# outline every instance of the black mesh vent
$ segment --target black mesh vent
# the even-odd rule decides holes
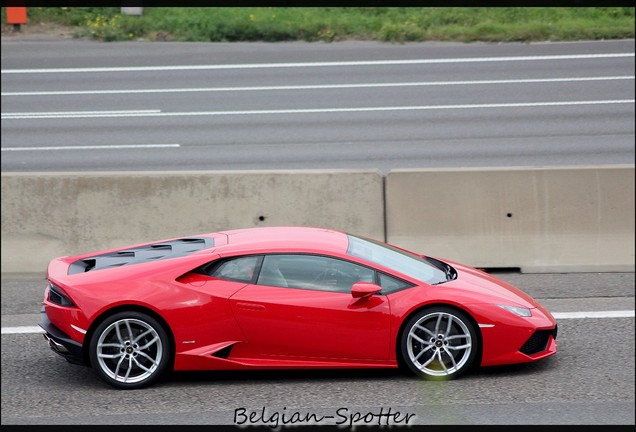
[[[545,350],[548,344],[550,336],[553,336],[556,341],[557,328],[555,325],[555,328],[551,330],[537,330],[524,344],[520,349],[521,352],[527,355],[535,354]]]
[[[75,305],[72,302],[65,294],[62,290],[54,285],[49,283],[49,291],[48,298],[50,302],[63,306],[66,306],[70,307]]]
[[[62,303],[62,296],[57,292],[51,289],[50,288],[49,296],[49,300],[53,303],[61,305]]]
[[[105,254],[97,255],[76,261],[69,266],[68,274],[74,274],[146,262],[183,256],[214,246],[214,238],[184,238],[171,241],[152,244],[134,248],[129,248]]]

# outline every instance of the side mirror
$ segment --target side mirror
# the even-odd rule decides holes
[[[381,291],[382,287],[373,283],[367,282],[358,282],[353,284],[351,292],[353,298],[367,298]]]

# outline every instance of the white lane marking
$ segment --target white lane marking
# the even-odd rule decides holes
[[[83,146],[54,146],[32,147],[8,147],[0,149],[2,152],[9,151],[46,151],[69,150],[102,150],[125,149],[150,148],[171,148],[180,147],[180,144],[130,144],[128,145],[105,145]]]
[[[1,327],[1,334],[21,334],[40,333],[44,333],[43,329],[38,326],[21,326],[17,327]]]
[[[25,116],[36,117],[44,117],[49,118],[63,116],[61,117],[81,115],[84,116],[121,115],[125,116],[127,115],[142,114],[140,115],[161,113],[161,110],[111,110],[107,111],[71,111],[49,112],[26,112],[6,113],[2,113],[2,119],[16,117],[21,118]]]
[[[421,59],[399,60],[361,61],[327,62],[305,62],[283,63],[237,64],[209,65],[188,65],[154,66],[112,67],[78,68],[25,69],[1,69],[2,74],[64,73],[84,73],[119,72],[166,71],[208,70],[243,69],[286,68],[319,67],[347,67],[370,66],[399,65],[434,64],[458,63],[503,62],[526,61],[565,60],[618,58],[625,57],[634,57],[635,53],[607,53],[601,54],[552,55],[536,56],[481,57],[461,58]]]
[[[2,92],[0,96],[51,96],[84,95],[131,94],[176,93],[215,92],[275,91],[280,90],[309,90],[370,88],[399,87],[444,86],[473,85],[490,85],[532,83],[578,82],[621,80],[634,80],[635,76],[580,77],[533,79],[535,78],[521,79],[489,80],[454,81],[411,82],[393,83],[376,83],[309,85],[272,86],[232,87],[177,88],[155,89],[104,90],[79,90],[57,91],[15,92]]]
[[[552,314],[555,319],[571,319],[594,318],[631,318],[635,317],[635,310],[619,310],[617,311],[602,311],[580,312],[557,312]],[[12,334],[35,333],[43,333],[43,329],[38,326],[21,326],[17,327],[2,327],[1,334]]]
[[[516,107],[576,106],[581,105],[622,104],[634,103],[635,99],[625,100],[568,101],[554,102],[508,103],[451,105],[375,107],[340,108],[292,109],[233,111],[208,111],[186,112],[136,112],[118,113],[114,112],[98,114],[88,112],[84,113],[80,112],[66,114],[59,112],[48,115],[44,113],[37,113],[33,115],[26,113],[3,113],[1,117],[4,120],[29,119],[41,119],[94,118],[143,117],[163,117],[196,116],[248,115],[281,114],[335,113],[352,112],[408,111],[427,110],[474,109],[509,108]]]
[[[603,311],[581,312],[571,312],[551,313],[555,319],[569,319],[592,318],[622,318],[635,317],[635,310],[624,310],[622,311]]]

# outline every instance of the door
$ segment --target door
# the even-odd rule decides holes
[[[256,283],[249,284],[230,297],[231,308],[252,349],[263,355],[320,358],[363,360],[385,360],[389,358],[390,334],[390,309],[387,296],[377,295],[368,298],[356,299],[351,296],[351,286],[359,280],[374,281],[374,270],[348,261],[315,255],[265,255],[259,277]]]

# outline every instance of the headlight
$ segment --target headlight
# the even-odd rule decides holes
[[[513,306],[507,305],[496,305],[515,314],[522,317],[530,317],[531,313],[530,309],[522,307]]]

